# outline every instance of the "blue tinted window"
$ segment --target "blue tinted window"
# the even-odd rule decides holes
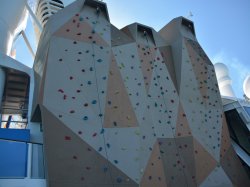
[[[248,114],[250,118],[250,107],[244,107],[244,108]]]
[[[10,141],[4,140],[0,140],[0,178],[22,178],[26,177],[27,154],[27,147],[28,147],[27,143]]]

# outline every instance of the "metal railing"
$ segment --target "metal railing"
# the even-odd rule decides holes
[[[43,145],[42,143],[30,142],[12,139],[0,138],[0,141],[8,141],[20,143],[24,143],[28,145],[26,156],[26,167],[25,165],[26,171],[26,176],[24,177],[7,176],[7,177],[0,176],[0,180],[3,179],[21,179],[19,178],[28,179],[45,179],[45,167],[44,154]],[[21,153],[17,152],[15,154],[17,157],[21,155],[19,154]],[[4,152],[6,150],[0,150]],[[12,168],[13,170],[16,168]]]

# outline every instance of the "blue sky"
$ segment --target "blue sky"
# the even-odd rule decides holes
[[[233,81],[233,87],[237,97],[242,97],[243,93],[242,86],[244,79],[250,72],[250,20],[250,0],[153,0],[103,0],[107,3],[110,19],[113,24],[119,28],[121,28],[131,23],[136,22],[151,26],[157,31],[160,29],[174,18],[180,16],[188,17],[190,10],[194,16],[190,18],[194,23],[197,39],[213,63],[222,62],[228,66],[231,77]],[[16,41],[17,55],[17,59],[31,67],[33,63],[30,55],[21,37]],[[34,39],[34,34],[31,22],[29,17],[26,32],[33,46],[35,46]],[[73,0],[63,0],[66,6]]]

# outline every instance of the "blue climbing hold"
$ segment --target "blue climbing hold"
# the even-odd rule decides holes
[[[116,181],[118,182],[116,183],[121,183],[122,182],[122,178],[121,177],[117,177]]]

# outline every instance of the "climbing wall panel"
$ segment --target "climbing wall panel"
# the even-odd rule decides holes
[[[209,152],[206,151],[203,147],[198,141],[194,139],[193,141],[194,145],[195,164],[196,174],[194,177],[196,178],[197,184],[198,185],[202,184],[201,183],[209,174],[216,166],[216,160],[211,156]]]
[[[104,123],[104,127],[106,128],[119,127],[117,128],[126,127],[134,127],[138,125],[136,117],[134,112],[127,92],[124,84],[119,70],[116,62],[114,58],[113,58],[111,62],[110,71],[109,69],[108,83],[107,94],[106,105]]]
[[[143,113],[147,106],[147,96],[146,89],[144,85],[143,72],[142,74],[141,68],[139,54],[138,56],[137,50],[136,43],[130,43],[132,44],[128,44],[115,47],[112,48],[115,58],[116,61],[118,65],[124,83],[135,113],[137,117],[138,122],[141,123],[143,118]]]
[[[61,186],[63,187],[74,186],[78,187],[83,186],[111,186],[115,185],[122,186],[122,185],[129,186],[138,186],[131,179],[122,172],[116,168],[113,164],[109,162],[96,151],[88,144],[81,139],[74,133],[70,129],[63,125],[59,119],[58,119],[50,112],[44,107],[42,107],[43,117],[45,136],[45,141],[50,143],[45,145],[47,156],[48,175],[49,175],[48,181],[49,185],[57,187]]]
[[[214,98],[210,98],[205,94],[207,89],[206,83],[210,81],[207,76],[207,66],[209,66],[210,62],[204,62],[201,54],[197,54],[190,44],[186,45],[186,38],[183,41],[183,55],[182,53],[183,61],[182,70],[186,77],[183,77],[180,92],[180,96],[185,113],[186,112],[187,116],[193,135],[203,146],[218,162],[220,158],[220,148],[221,126],[221,117],[222,109],[217,107],[207,105]],[[206,87],[206,89],[202,88]]]
[[[141,186],[148,187],[154,186],[161,187],[165,187],[167,186],[163,164],[160,152],[160,150],[158,142],[156,142],[153,149],[150,159],[149,159],[147,167],[145,168],[144,175],[141,181]]]
[[[203,187],[233,187],[233,185],[229,178],[224,171],[220,166],[217,166],[210,174],[202,183],[200,186]]]
[[[244,169],[242,163],[239,158],[236,154],[232,146],[231,146],[223,158],[221,162],[221,165],[225,172],[228,176],[233,184],[236,186],[246,186],[249,184],[250,184],[249,180],[249,176],[247,175],[248,174],[240,171],[244,171]]]
[[[106,10],[106,4],[99,1],[85,0],[78,0],[78,5],[82,3],[81,7],[75,5],[75,15],[66,19],[51,36],[50,29],[58,18],[54,17],[46,29],[46,41],[41,40],[41,46],[38,51],[34,66],[37,82],[34,105],[41,108],[42,123],[44,127],[45,151],[48,167],[48,176],[49,186],[72,187],[84,186],[95,187],[105,187],[113,186],[126,187],[135,186],[147,187],[209,186],[222,185],[248,186],[249,181],[240,162],[231,146],[225,119],[223,113],[213,66],[197,41],[186,38],[177,29],[174,36],[169,44],[152,28],[136,23],[119,30],[110,24]],[[67,6],[61,13],[68,11]]]

